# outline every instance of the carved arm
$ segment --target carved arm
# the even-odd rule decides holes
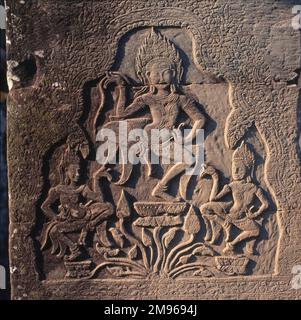
[[[99,183],[99,179],[103,177],[107,178],[110,182],[112,179],[112,177],[109,172],[106,171],[104,167],[103,167],[93,173],[92,182],[92,191],[87,185],[84,189],[83,192],[83,196],[87,198],[88,200],[99,201],[104,201],[103,193],[100,187]]]
[[[252,213],[251,211],[248,215],[248,217],[251,219],[255,219],[261,215],[269,206],[269,205],[268,201],[263,192],[261,188],[258,188],[256,192],[256,195],[259,200],[261,203],[261,205],[257,211],[257,212]]]
[[[135,114],[136,113],[141,110],[146,106],[142,99],[139,99],[139,97],[135,99],[132,104],[129,105],[125,110],[123,114],[124,119],[125,118]]]
[[[204,128],[205,122],[206,124],[206,119],[202,112],[201,112],[197,106],[195,101],[190,99],[189,99],[187,104],[183,107],[184,112],[188,115],[193,122],[193,126],[189,134],[185,138],[184,142],[188,143],[193,140],[196,136],[197,132],[197,130]]]
[[[53,188],[51,188],[46,199],[41,206],[41,208],[46,217],[50,219],[50,220],[55,219],[56,219],[57,215],[55,211],[53,209],[52,211],[51,205],[52,205],[59,199],[59,195],[55,189]]]
[[[225,185],[220,193],[218,192],[219,186],[219,177],[218,173],[215,168],[214,168],[211,166],[206,166],[205,165],[204,170],[201,175],[202,177],[208,175],[212,177],[213,184],[212,187],[209,200],[210,201],[220,200],[222,198],[230,192],[231,192],[231,189],[229,185]]]

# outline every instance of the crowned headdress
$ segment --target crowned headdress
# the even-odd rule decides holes
[[[143,45],[138,49],[138,53],[136,59],[136,69],[137,75],[143,84],[147,85],[147,79],[146,75],[147,67],[151,64],[157,61],[165,61],[173,67],[176,72],[175,76],[177,83],[180,83],[183,75],[183,68],[181,59],[178,51],[173,43],[158,31],[157,32],[153,27],[151,31],[147,36],[144,41]]]
[[[68,179],[66,175],[66,171],[69,165],[73,164],[75,165],[79,165],[80,163],[80,158],[78,154],[77,150],[73,149],[70,145],[67,144],[63,146],[62,152],[57,168],[59,175],[60,179],[60,183],[68,184]]]
[[[233,160],[242,160],[244,164],[248,169],[252,169],[255,163],[255,160],[253,152],[251,151],[246,143],[242,142],[242,144],[234,151],[233,156]]]

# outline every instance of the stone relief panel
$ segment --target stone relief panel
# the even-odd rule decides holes
[[[45,183],[48,187],[42,199],[41,212],[47,217],[38,237],[44,268],[40,273],[47,279],[88,279],[99,278],[128,279],[177,278],[181,277],[199,278],[273,274],[275,270],[275,257],[278,234],[278,227],[275,217],[275,205],[264,178],[264,168],[266,156],[265,144],[254,128],[233,152],[228,147],[224,140],[227,118],[230,111],[230,83],[202,71],[195,59],[193,35],[179,28],[138,28],[128,33],[120,41],[115,65],[98,79],[89,83],[83,89],[90,95],[86,102],[87,107],[79,124],[82,128],[79,137],[71,133],[64,143],[53,150]],[[96,161],[97,149],[102,145],[98,138],[98,129],[108,128],[118,133],[121,119],[131,129],[143,129],[148,134],[153,129],[169,129],[187,127],[205,130],[205,165],[196,176],[185,175],[185,170],[194,164],[174,161],[170,164],[158,163],[112,165],[108,162],[101,165]],[[143,145],[137,152],[143,154]]]
[[[10,214],[10,248],[12,297],[16,299],[56,298],[63,299],[75,298],[74,293],[83,298],[96,299],[188,298],[192,299],[287,298],[300,298],[300,291],[291,291],[292,270],[301,257],[300,234],[300,185],[299,108],[300,34],[290,29],[291,9],[289,1],[234,1],[153,0],[93,1],[75,1],[70,11],[70,1],[27,1],[23,3],[8,0],[8,66],[11,89],[8,112],[8,147]],[[125,164],[100,163],[96,160],[100,149],[106,146],[100,135],[101,130],[109,129],[118,134],[120,121],[133,129],[143,129],[148,136],[151,129],[169,128],[178,133],[169,140],[174,150],[185,129],[204,129],[204,167],[193,176],[185,175],[186,169],[197,164],[175,161],[168,165],[159,157],[159,163]],[[147,145],[126,142],[126,148],[134,148],[137,155],[146,156]],[[122,143],[109,155],[123,158]],[[28,11],[35,15],[34,25],[28,19]]]

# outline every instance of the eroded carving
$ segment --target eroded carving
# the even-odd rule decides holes
[[[221,227],[224,231],[225,240],[226,245],[222,252],[226,255],[234,255],[236,246],[245,240],[245,254],[251,257],[254,253],[254,247],[256,240],[260,233],[260,224],[257,220],[268,207],[268,201],[261,188],[256,186],[252,180],[255,158],[247,146],[244,142],[233,154],[232,165],[232,182],[226,185],[219,191],[218,173],[213,167],[207,166],[201,175],[210,175],[213,181],[213,185],[210,197],[210,202],[202,205],[200,210],[205,220],[207,228],[207,234],[205,238],[214,244],[220,235]],[[223,260],[230,264],[230,261],[242,263],[246,267],[245,259],[236,257],[234,260],[228,259]],[[241,232],[236,237],[231,235],[231,227],[235,227]],[[227,201],[222,199],[229,194],[233,195],[231,199]],[[256,197],[259,201],[259,207],[255,208]],[[217,260],[220,266],[221,260]]]
[[[130,105],[126,106],[126,92],[127,86],[130,82],[126,76],[115,72],[108,73],[99,88],[101,91],[101,97],[104,97],[103,89],[107,87],[109,83],[115,83],[118,87],[118,98],[114,109],[115,113],[109,117],[115,120],[122,120],[126,119],[130,128],[143,128],[149,136],[152,129],[175,129],[180,113],[185,113],[192,122],[192,129],[189,135],[184,137],[177,137],[176,133],[172,136],[167,135],[161,142],[161,150],[167,147],[176,148],[175,146],[165,145],[172,139],[176,145],[178,138],[182,141],[190,141],[195,138],[197,130],[203,128],[206,120],[203,113],[194,99],[180,92],[180,87],[182,80],[183,70],[181,58],[174,44],[160,33],[153,28],[146,38],[143,44],[139,49],[136,60],[136,73],[141,82],[142,87],[134,96],[134,100]],[[173,201],[176,199],[167,192],[169,182],[188,168],[194,165],[193,160],[189,163],[179,162],[174,162],[174,165],[166,171],[160,182],[155,186],[152,192],[153,196],[158,197],[166,201]],[[129,173],[122,172],[119,184],[125,184],[130,177],[131,169],[130,165],[124,169]],[[132,118],[136,114],[146,108],[149,109],[150,117],[146,118]],[[148,176],[152,176],[152,166],[149,160],[149,154],[145,154],[145,159],[148,169]],[[143,153],[148,146],[141,145],[140,153]],[[106,127],[114,127],[115,123],[108,123]],[[179,123],[178,129],[185,126],[185,123]],[[93,123],[97,123],[97,116]],[[101,101],[100,105],[102,108],[103,104]]]
[[[164,299],[172,297],[186,299],[285,298],[300,298],[300,291],[290,289],[291,271],[299,253],[300,217],[300,158],[296,142],[299,132],[296,121],[299,89],[288,84],[293,71],[300,67],[299,32],[293,32],[289,26],[291,10],[284,1],[268,1],[264,4],[258,1],[198,1],[190,0],[140,1],[124,0],[108,6],[105,1],[81,2],[71,8],[68,1],[26,1],[19,2],[7,0],[9,61],[19,63],[33,56],[37,66],[35,81],[22,88],[14,81],[10,95],[8,145],[11,224],[10,246],[11,264],[15,271],[11,277],[13,297],[34,299],[45,298],[74,299],[74,284],[83,298]],[[184,71],[200,69],[208,72],[213,82],[184,74],[180,90],[202,104],[206,113],[205,140],[206,162],[218,170],[220,187],[231,183],[231,152],[227,146],[235,150],[243,140],[256,147],[254,137],[259,138],[262,149],[256,155],[254,184],[262,189],[269,200],[269,208],[258,218],[263,220],[255,245],[256,255],[252,255],[245,268],[245,258],[235,264],[249,273],[244,279],[225,279],[226,272],[222,273],[222,279],[199,280],[194,276],[184,281],[68,281],[52,281],[64,277],[64,263],[46,248],[41,254],[37,245],[45,219],[40,207],[47,197],[49,190],[59,184],[56,168],[59,162],[52,155],[72,132],[82,127],[87,130],[92,153],[81,168],[87,179],[82,178],[80,184],[91,184],[92,175],[99,167],[93,167],[95,141],[86,124],[86,116],[96,119],[96,111],[101,100],[105,107],[99,110],[99,122],[90,128],[99,128],[107,125],[109,113],[114,114],[118,89],[113,83],[101,91],[112,100],[97,98],[90,101],[88,91],[99,81],[97,92],[101,96],[100,83],[105,77],[106,69],[126,76],[127,107],[134,99],[133,94],[143,86],[133,72],[136,54],[153,26],[179,49]],[[117,168],[113,181],[121,181],[122,188],[116,183],[101,182],[106,202],[117,204],[123,188],[129,203],[131,216],[125,218],[127,230],[138,217],[134,202],[154,202],[163,200],[151,196],[150,192],[164,175],[154,170],[155,180],[151,175],[147,178],[139,167]],[[225,244],[223,236],[212,245],[204,239],[207,227],[198,208],[209,202],[212,180],[198,177],[197,188],[181,177],[180,191],[177,187],[177,177],[169,182],[167,193],[193,206],[201,223],[201,230],[196,236],[199,242],[204,242],[221,254]],[[118,249],[113,236],[114,230],[118,230],[117,217],[114,213],[110,218],[97,226],[95,232],[89,232],[87,247],[93,263],[78,261],[66,263],[65,273],[76,264],[79,276],[82,270],[92,270],[103,261],[98,252],[108,252],[109,258],[118,255]],[[245,250],[246,239],[234,247],[235,255],[216,255],[213,264],[233,273],[234,259]],[[114,276],[105,269],[94,275],[103,279]],[[120,233],[121,239],[115,236],[125,250],[130,245]],[[34,15],[33,25],[25,17],[29,9]],[[235,238],[240,231],[233,225],[231,235]],[[128,47],[118,56],[118,50],[124,43]],[[147,114],[143,127],[151,122],[151,115]],[[81,234],[79,230],[72,236],[75,243]],[[189,38],[193,39],[192,54],[189,53]],[[141,258],[140,251],[133,246],[132,257],[136,251]],[[200,270],[199,277],[209,272]],[[122,65],[113,64],[117,59]],[[221,141],[225,135],[226,145]]]
[[[140,167],[140,174],[134,173],[135,165],[128,163],[111,166],[109,155],[105,163],[99,164],[95,158],[100,142],[98,131],[102,128],[109,128],[118,134],[120,120],[125,121],[129,129],[143,129],[148,136],[152,129],[169,129],[173,133],[161,141],[160,150],[165,149],[165,143],[171,141],[174,149],[178,140],[194,140],[198,129],[206,129],[208,121],[202,102],[187,94],[187,89],[183,81],[184,65],[176,45],[158,30],[153,28],[148,31],[137,53],[135,64],[136,75],[140,81],[138,85],[127,75],[115,70],[106,71],[95,88],[91,90],[91,108],[84,125],[89,137],[92,153],[88,149],[88,143],[83,143],[84,131],[81,138],[73,139],[69,137],[62,148],[62,153],[56,169],[61,182],[51,187],[41,209],[50,220],[44,227],[41,238],[42,249],[47,249],[47,243],[51,243],[51,253],[65,260],[66,277],[88,279],[99,277],[127,278],[140,279],[190,277],[218,277],[251,274],[248,264],[257,254],[254,248],[261,232],[260,219],[269,205],[265,192],[252,180],[255,169],[255,158],[247,143],[243,143],[234,150],[232,157],[232,182],[221,185],[220,174],[212,165],[207,165],[197,173],[197,183],[190,186],[191,177],[184,176],[185,170],[193,166],[194,162],[178,162],[174,158],[170,165],[164,165],[162,158],[158,165],[162,175],[149,160],[149,145],[140,144],[137,153],[146,160]],[[200,202],[202,190],[201,183],[209,177],[213,183],[208,200]],[[183,127],[191,127],[190,136],[183,136]],[[188,188],[193,188],[194,198],[190,199],[187,195]],[[136,188],[140,180],[144,184],[142,193]],[[106,191],[104,195],[100,187],[100,180]],[[87,178],[79,179],[84,170]],[[116,154],[120,151],[122,146],[117,144]],[[134,143],[126,141],[126,149]],[[180,178],[177,186],[174,178]],[[122,150],[118,155],[125,157]]]
[[[48,242],[51,241],[51,253],[56,254],[60,258],[64,258],[65,261],[73,262],[77,260],[82,260],[86,253],[82,250],[86,244],[86,239],[89,232],[94,232],[97,226],[103,221],[109,218],[113,213],[112,205],[104,202],[99,184],[99,178],[102,176],[110,177],[100,171],[95,172],[92,179],[93,184],[92,189],[86,184],[80,185],[78,184],[80,177],[81,171],[79,154],[74,150],[70,144],[66,144],[65,149],[62,155],[57,169],[60,179],[60,183],[50,189],[47,197],[42,205],[42,209],[44,213],[50,221],[45,227],[42,237],[42,250],[46,247]],[[70,235],[76,233],[80,234],[74,240]],[[74,266],[71,263],[67,266]]]

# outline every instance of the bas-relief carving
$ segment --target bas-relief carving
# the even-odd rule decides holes
[[[204,73],[196,63],[192,36],[180,28],[145,28],[133,30],[121,40],[115,66],[100,77],[95,86],[91,85],[89,109],[81,123],[82,133],[80,137],[71,135],[52,153],[47,179],[49,187],[43,197],[41,211],[47,218],[38,238],[46,268],[41,272],[46,279],[80,279],[108,278],[121,279],[182,278],[231,277],[239,275],[262,275],[274,273],[278,230],[276,221],[274,200],[265,182],[264,169],[266,154],[265,142],[254,128],[250,127],[247,134],[241,136],[234,150],[230,150],[224,138],[229,127],[231,84]],[[118,132],[118,120],[125,120],[130,128],[143,128],[147,133],[154,128],[190,127],[194,133],[197,129],[205,129],[205,166],[195,178],[188,178],[183,174],[188,165],[183,163],[154,166],[149,163],[143,165],[101,166],[94,160],[98,143],[96,138],[99,128],[110,128]]]
[[[70,11],[70,4],[64,1],[39,2],[27,1],[23,4],[8,0],[8,19],[9,59],[20,64],[20,70],[14,74],[21,79],[11,91],[8,112],[8,146],[10,194],[10,246],[11,264],[14,271],[11,276],[12,295],[15,299],[58,298],[64,299],[77,297],[90,298],[188,298],[192,299],[221,298],[229,299],[300,298],[300,291],[291,288],[291,272],[300,255],[300,159],[296,144],[298,129],[296,123],[299,89],[292,84],[300,64],[300,36],[290,30],[291,9],[285,1],[246,2],[205,1],[201,3],[192,0],[140,1],[124,0],[113,6],[102,1],[90,3],[81,2]],[[176,281],[171,278],[133,280],[133,275],[122,277],[112,275],[102,266],[93,275],[93,270],[102,263],[103,249],[97,252],[96,243],[112,250],[113,259],[118,243],[111,232],[118,228],[116,207],[123,193],[134,216],[132,221],[125,219],[127,233],[139,217],[134,204],[139,199],[148,202],[160,202],[158,198],[146,199],[158,182],[157,174],[145,184],[135,177],[147,178],[147,171],[135,166],[128,182],[123,185],[116,184],[123,168],[113,168],[111,182],[106,178],[99,178],[105,204],[113,204],[113,215],[88,232],[85,245],[78,245],[80,254],[75,261],[67,261],[72,252],[67,248],[62,259],[51,254],[52,246],[50,238],[42,251],[44,229],[51,220],[45,217],[41,208],[51,189],[61,184],[58,171],[62,155],[71,141],[76,146],[89,144],[89,156],[79,150],[81,173],[75,187],[86,185],[93,192],[93,174],[98,168],[93,167],[95,147],[88,123],[95,118],[101,99],[101,91],[97,88],[107,71],[119,72],[130,81],[125,90],[128,94],[141,86],[135,70],[135,56],[152,26],[176,45],[183,61],[184,72],[179,91],[197,101],[205,116],[205,135],[206,163],[215,169],[219,176],[219,190],[232,182],[232,153],[244,142],[255,155],[255,167],[252,180],[268,200],[269,207],[254,221],[260,224],[260,234],[255,242],[254,253],[248,260],[239,258],[234,264],[232,255],[226,256],[222,251],[226,247],[223,228],[214,224],[220,236],[216,244],[205,242],[207,230],[200,208],[210,202],[213,180],[209,175],[187,182],[180,174],[169,184],[168,193],[173,196],[184,196],[187,207],[181,217],[186,217],[192,204],[202,226],[195,243],[202,242],[214,249],[216,256],[210,257],[215,275],[207,278],[193,275],[196,269],[179,274]],[[106,113],[117,105],[106,100],[98,126],[107,125]],[[36,13],[34,23],[43,25],[43,33],[39,27],[23,28],[22,24],[31,25],[26,18],[28,10]],[[249,239],[245,240],[234,249],[236,255],[246,255],[245,250]],[[237,266],[247,270],[246,276],[231,276],[229,271]],[[29,74],[30,82],[22,67],[28,63],[36,66],[36,74]],[[66,234],[74,243],[78,244],[83,227],[73,234]],[[117,92],[113,83],[104,92],[109,96]],[[241,231],[232,225],[231,242]],[[124,45],[125,53],[119,57],[117,50]],[[59,204],[57,200],[52,206],[57,215]],[[81,195],[80,203],[86,204],[90,201]],[[119,281],[96,281],[95,278],[110,280],[114,277]],[[138,247],[138,263],[142,262],[142,254]],[[279,42],[286,44],[279,55]],[[128,98],[126,106],[133,102],[133,95]],[[124,252],[129,246],[124,237]],[[176,234],[175,241],[183,242]],[[37,123],[34,127],[23,123]],[[136,45],[134,54],[129,49]],[[130,173],[130,168],[125,168],[124,173]],[[66,137],[75,132],[71,140]],[[80,277],[82,281],[70,281]],[[103,203],[99,198],[95,203]]]

